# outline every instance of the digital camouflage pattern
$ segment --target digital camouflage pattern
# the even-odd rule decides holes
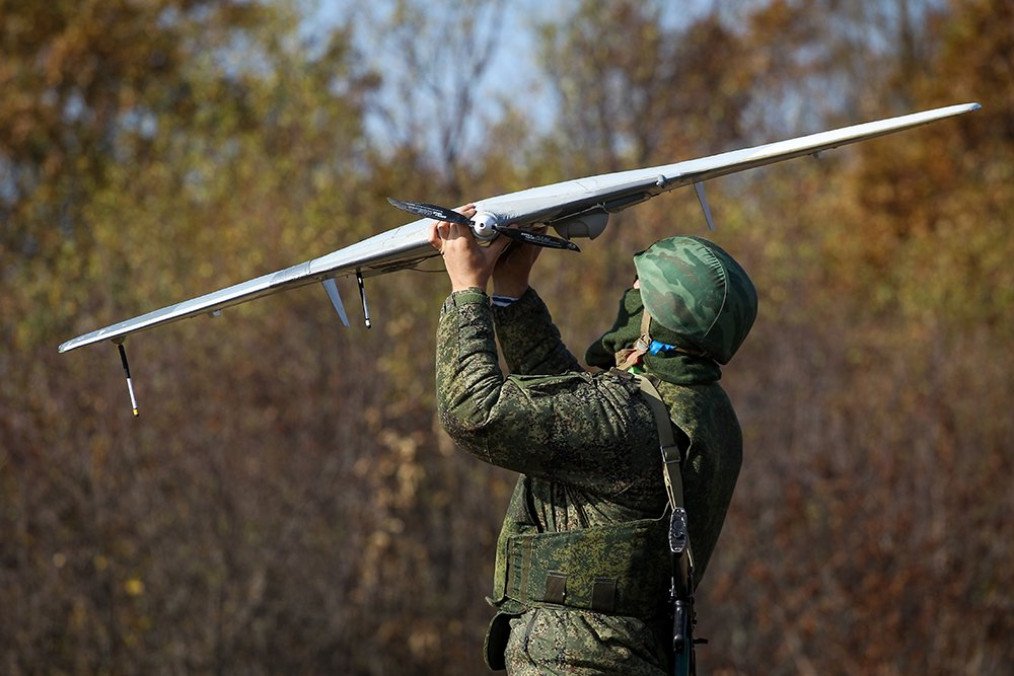
[[[679,236],[661,240],[634,257],[644,305],[655,322],[672,331],[674,337],[669,339],[652,329],[652,338],[682,346],[686,343],[703,351],[722,364],[728,363],[747,335],[757,315],[757,295],[753,284],[746,272],[732,257],[714,243],[699,237]]]
[[[663,517],[667,505],[655,422],[632,377],[616,371],[588,374],[565,348],[544,304],[532,290],[507,308],[492,308],[484,292],[475,290],[453,293],[444,304],[438,331],[437,366],[437,403],[441,421],[458,446],[480,459],[521,473],[500,536],[492,604],[499,609],[487,645],[490,662],[516,673],[664,673],[667,666],[666,638],[669,622],[665,614],[644,610],[668,599],[668,578],[650,571],[663,564],[666,541],[648,538],[643,545],[627,543],[629,556],[640,556],[641,573],[623,556],[611,558],[605,543],[635,522]],[[683,477],[698,572],[703,573],[723,521],[742,458],[739,428],[727,398],[715,381],[697,385],[662,383],[659,389],[675,420],[690,440],[690,454]],[[589,533],[595,544],[562,553],[531,549],[528,579],[520,571],[526,535],[573,531]],[[620,601],[613,613],[575,609],[566,600],[589,600],[594,593],[595,577],[616,578],[616,599],[640,595],[638,618]],[[552,585],[532,583],[531,574],[562,572],[571,597],[558,604],[559,576]],[[505,377],[500,369],[494,334],[494,322],[511,375]]]
[[[663,615],[667,610],[665,600],[656,590],[668,587],[671,566],[668,550],[658,545],[667,539],[668,518],[656,518],[556,532],[541,532],[530,526],[520,532],[514,527],[504,529],[498,552],[498,563],[494,583],[494,598],[501,600],[500,609],[520,609],[543,605],[564,605],[574,608],[647,618]]]
[[[663,651],[667,641],[663,634],[667,623],[660,623],[654,627],[636,618],[548,608],[536,608],[510,620],[510,638],[506,646],[504,657],[510,674],[518,676],[544,676],[548,674],[621,674],[625,676],[656,676],[667,673],[668,655]]]

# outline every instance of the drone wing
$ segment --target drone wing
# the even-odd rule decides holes
[[[356,274],[362,286],[362,278],[412,266],[435,253],[427,242],[429,221],[422,219],[387,231],[321,257],[311,260],[225,288],[104,327],[69,340],[58,347],[61,353],[106,340],[120,343],[130,334],[201,314],[215,314],[223,309],[269,295],[319,282],[323,283],[339,314],[345,316],[333,279]]]
[[[710,225],[710,214],[704,199],[702,182],[718,177],[859,142],[980,109],[979,103],[967,103],[856,125],[782,141],[671,164],[594,176],[526,190],[476,202],[477,209],[500,214],[507,224],[560,223],[583,213],[594,211],[613,213],[675,188],[692,184],[696,187]]]

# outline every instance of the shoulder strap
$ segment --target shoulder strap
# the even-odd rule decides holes
[[[670,537],[670,546],[675,557],[676,551],[674,537],[681,532],[683,540],[679,540],[686,551],[689,567],[693,568],[693,557],[686,526],[686,511],[684,507],[684,500],[682,478],[680,468],[682,460],[682,451],[677,444],[669,412],[656,387],[650,379],[640,374],[633,374],[637,380],[640,388],[653,413],[658,433],[663,463],[663,475],[671,510]],[[677,521],[681,521],[682,529],[673,530]]]
[[[675,436],[668,409],[655,386],[650,379],[640,374],[632,374],[637,379],[640,389],[651,409],[656,424],[663,461],[663,473],[670,504],[673,510],[683,507],[683,491],[680,467],[682,456],[682,452],[676,442]]]

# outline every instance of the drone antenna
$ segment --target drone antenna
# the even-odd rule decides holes
[[[361,300],[363,308],[365,323],[368,329],[372,327],[367,300],[363,277],[360,269],[356,269],[356,277],[360,293]]]
[[[139,411],[132,383],[126,352],[122,340],[117,345],[122,364],[125,374],[129,393],[131,401],[133,415],[138,418],[139,414]]]

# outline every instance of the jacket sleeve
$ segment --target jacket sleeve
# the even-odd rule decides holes
[[[519,375],[553,375],[583,370],[579,362],[563,343],[559,331],[552,321],[549,310],[533,288],[529,288],[517,301],[508,306],[492,308],[496,332],[503,350],[503,356],[510,372]]]
[[[438,330],[436,367],[438,411],[442,424],[458,446],[486,462],[540,478],[564,482],[607,495],[619,493],[637,483],[657,480],[660,472],[655,429],[650,410],[637,394],[637,384],[618,375],[575,372],[557,376],[513,376],[505,378],[499,367],[493,329],[492,311],[487,296],[477,289],[452,294],[444,304]]]

